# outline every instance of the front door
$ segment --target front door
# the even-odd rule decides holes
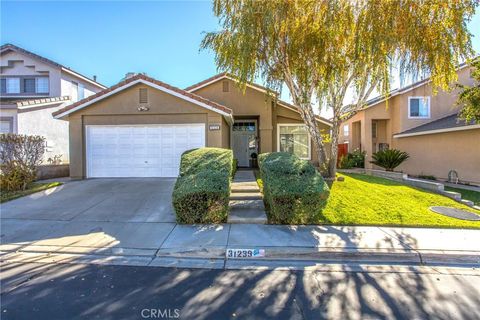
[[[238,167],[250,167],[250,160],[252,153],[257,153],[257,135],[256,120],[241,120],[234,123],[232,130],[232,147],[234,155],[238,162]]]

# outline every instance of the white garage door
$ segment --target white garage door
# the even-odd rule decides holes
[[[87,126],[86,131],[87,177],[174,177],[178,176],[181,154],[187,150],[205,146],[205,124],[179,124],[178,125],[120,126]]]

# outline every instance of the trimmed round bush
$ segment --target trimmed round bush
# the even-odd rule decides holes
[[[325,204],[329,194],[329,189],[327,185],[320,174],[310,162],[305,160],[300,159],[296,156],[288,153],[276,152],[275,153],[261,154],[259,157],[260,172],[263,180],[263,186],[264,198],[270,223],[283,224],[308,224],[317,221]]]
[[[178,223],[190,224],[197,223],[219,223],[223,222],[227,219],[229,198],[229,176],[222,172],[211,170],[205,170],[197,173],[186,175],[178,178],[173,194],[173,205],[175,210]]]
[[[182,155],[180,167],[180,174],[177,180],[173,191],[172,200],[178,223],[192,224],[195,223],[219,223],[227,221],[230,188],[230,181],[233,174],[233,154],[231,150],[218,148],[200,148],[187,151]]]

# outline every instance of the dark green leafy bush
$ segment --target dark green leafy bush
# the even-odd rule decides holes
[[[299,159],[297,156],[288,153],[277,152],[259,155],[259,160],[260,172],[262,177],[264,198],[269,218],[269,223],[284,224],[303,224],[314,223],[319,220],[319,216],[329,194],[329,188],[319,173],[309,161]]]
[[[182,156],[179,177],[176,182],[173,193],[173,206],[175,210],[178,223],[218,223],[225,222],[228,214],[228,208],[230,188],[230,180],[233,173],[233,154],[231,150],[216,148],[201,148],[187,151]]]
[[[373,161],[370,162],[374,164],[383,168],[387,171],[392,171],[403,162],[409,158],[408,153],[395,149],[386,149],[372,154]]]
[[[358,148],[352,152],[345,155],[340,158],[339,167],[341,169],[360,168],[364,168],[366,151],[361,152]]]

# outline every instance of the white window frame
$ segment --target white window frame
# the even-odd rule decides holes
[[[349,137],[350,130],[349,128],[349,124],[345,124],[343,127],[343,136],[345,137]],[[345,130],[346,129],[348,130]]]
[[[280,127],[285,126],[283,127],[294,126],[305,126],[306,128],[306,125],[302,123],[281,123],[277,124],[277,151],[280,152]],[[307,127],[308,145],[308,157],[300,157],[300,159],[307,160],[311,160],[312,152],[311,140],[312,140]]]
[[[408,119],[430,119],[431,115],[431,109],[430,100],[430,96],[409,96],[408,99]],[[414,99],[427,100],[427,110],[428,115],[426,116],[411,116],[410,108],[411,106],[411,100]]]

